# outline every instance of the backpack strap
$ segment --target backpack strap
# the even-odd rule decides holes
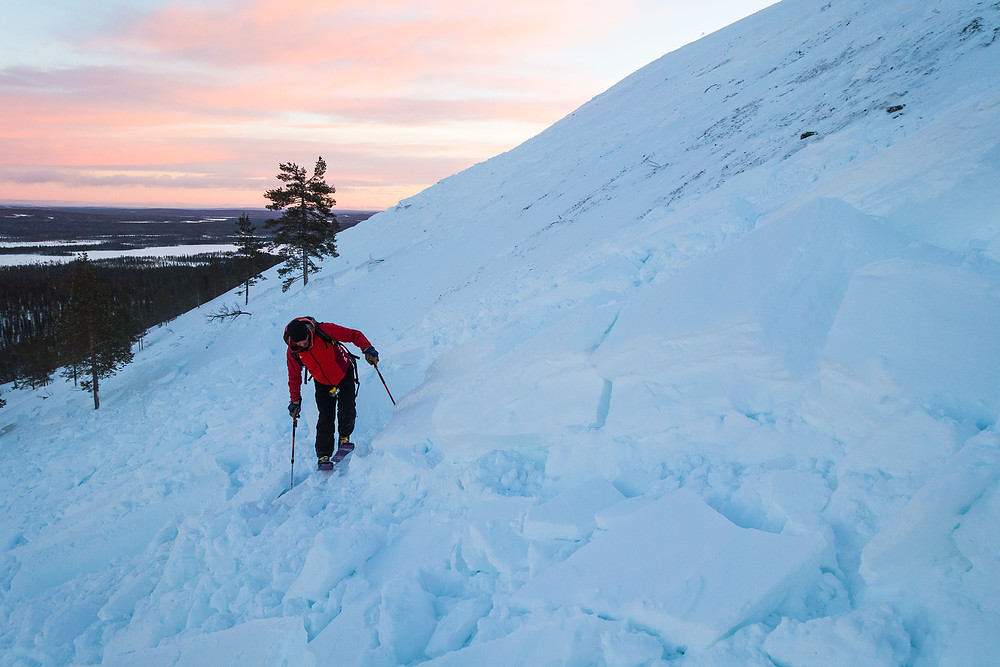
[[[308,369],[301,360],[301,359],[298,353],[293,351],[291,353],[293,357],[302,367],[304,374],[304,379],[303,383],[306,384],[309,382],[310,378],[309,370]]]
[[[356,386],[356,396],[360,387],[360,382],[358,370],[358,361],[360,357],[350,352],[343,343],[337,341],[334,343],[344,350],[350,358],[354,373],[354,378]]]
[[[334,343],[334,339],[319,328],[318,324],[315,329],[315,333],[317,336],[328,344]]]
[[[308,319],[313,325],[314,334],[323,340],[328,344],[332,344],[334,341],[329,335],[322,331],[320,327],[320,323],[314,318],[306,315],[304,319]]]

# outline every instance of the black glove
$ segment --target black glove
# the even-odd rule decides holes
[[[301,400],[297,401],[293,401],[289,403],[288,408],[289,415],[294,419],[299,417],[301,409]]]
[[[374,347],[370,347],[363,351],[366,360],[370,365],[376,366],[379,361],[379,357],[378,353]]]

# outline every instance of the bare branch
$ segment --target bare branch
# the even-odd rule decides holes
[[[238,306],[234,306],[233,308],[223,305],[219,310],[207,316],[206,319],[208,322],[217,321],[225,321],[234,320],[239,316],[244,315],[251,316],[251,313],[240,310]]]

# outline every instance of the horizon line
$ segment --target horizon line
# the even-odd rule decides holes
[[[231,211],[238,210],[261,211],[272,211],[263,206],[210,206],[178,205],[158,205],[96,204],[92,203],[80,204],[61,202],[21,200],[0,200],[0,208],[41,208],[82,209],[130,209],[153,210],[222,210]],[[340,208],[339,212],[383,212],[389,208]]]

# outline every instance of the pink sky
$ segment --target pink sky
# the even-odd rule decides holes
[[[628,0],[593,2],[582,0],[381,0],[365,3],[343,0],[104,0],[99,4],[54,0],[48,3],[18,3],[4,11],[0,40],[6,45],[0,54],[0,201],[136,206],[263,207],[263,191],[275,186],[279,163],[292,162],[309,167],[322,155],[341,209],[384,209],[452,174],[522,143],[638,68],[692,40],[773,3],[769,0]]]

